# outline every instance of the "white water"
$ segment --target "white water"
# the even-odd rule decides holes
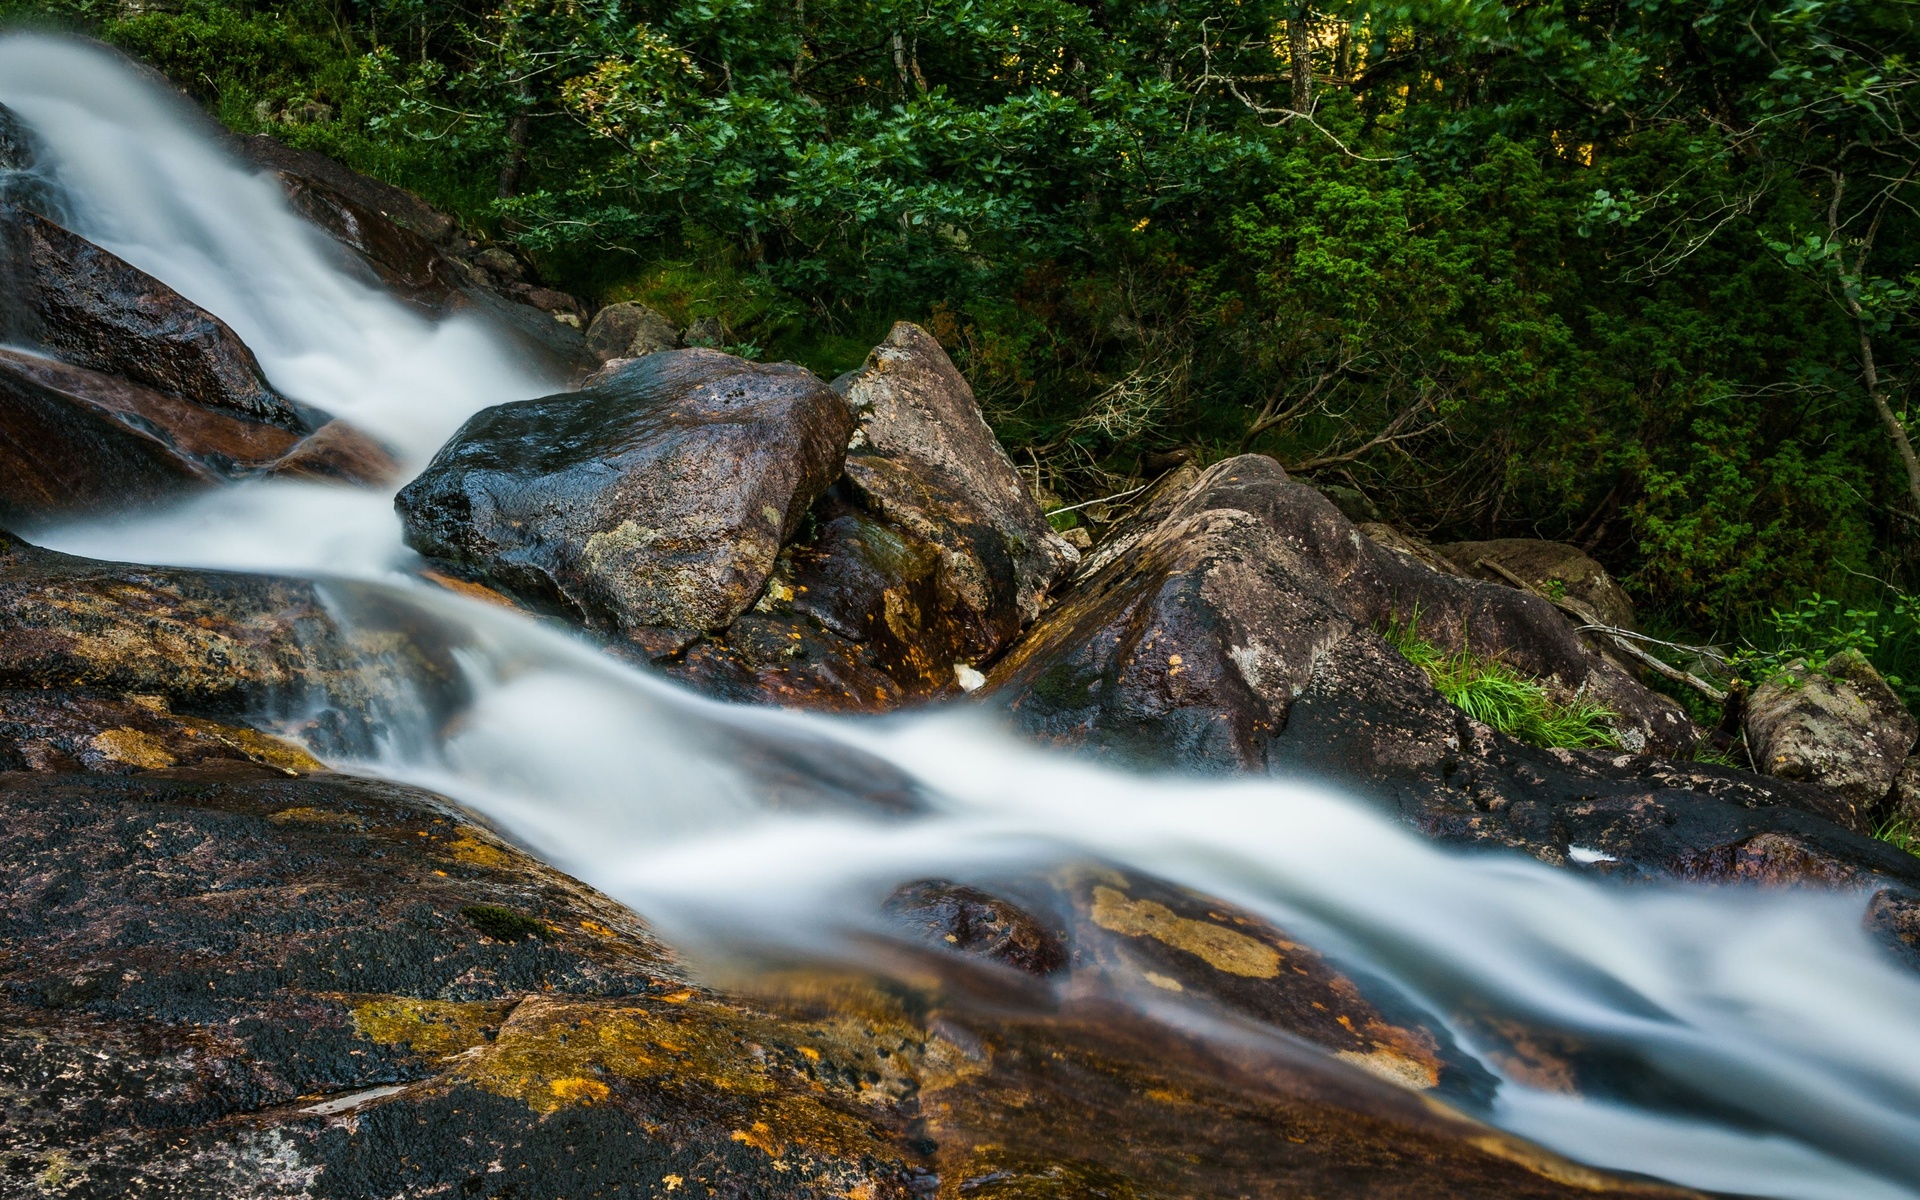
[[[1104,858],[1237,902],[1399,987],[1436,1015],[1469,1000],[1637,1053],[1666,1078],[1713,1102],[1681,1115],[1546,1094],[1503,1080],[1492,1119],[1580,1159],[1717,1190],[1810,1200],[1920,1197],[1920,980],[1890,964],[1859,927],[1863,898],[1680,887],[1618,890],[1524,860],[1444,853],[1343,798],[1296,785],[1132,777],[1034,751],[961,714],[868,724],[728,707],[691,696],[558,633],[498,610],[407,584],[393,569],[407,560],[388,498],[335,487],[239,487],[156,518],[43,531],[42,541],[73,552],[141,561],[297,570],[342,579],[329,587],[342,620],[374,619],[369,600],[410,605],[453,632],[469,693],[454,720],[409,703],[403,678],[384,755],[363,768],[436,787],[483,812],[556,864],[630,903],[688,945],[770,945],[827,956],[855,953],[879,898],[900,882],[936,874],[961,877],[1086,857]],[[272,185],[221,158],[193,116],[152,85],[95,51],[38,37],[0,38],[0,100],[26,117],[53,151],[55,173],[75,225],[230,321],[284,390],[385,435],[417,465],[466,414],[488,403],[549,390],[502,359],[478,327],[432,326],[335,270],[329,247],[288,213]],[[854,770],[875,759],[919,781],[931,811],[918,817],[876,816],[855,805],[772,810],[751,763],[767,744],[808,747]]]

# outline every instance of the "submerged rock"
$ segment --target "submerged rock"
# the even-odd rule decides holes
[[[473,417],[397,497],[409,543],[422,553],[510,594],[626,639],[657,656],[678,652],[702,634],[725,629],[755,602],[807,508],[837,476],[852,419],[837,395],[802,367],[758,364],[710,350],[682,350],[638,358],[581,392],[497,406]]]
[[[1756,766],[1765,773],[1786,779],[1817,784],[1834,792],[1847,824],[1864,833],[1871,826],[1875,807],[1887,798],[1920,733],[1920,726],[1886,682],[1857,651],[1832,656],[1818,671],[1799,660],[1755,688],[1745,707],[1745,727],[1748,746]]]
[[[195,405],[297,432],[306,432],[307,419],[266,381],[252,353],[223,321],[109,252],[35,214],[16,207],[0,206],[0,254],[9,259],[11,293],[0,300],[10,311],[10,336],[27,338],[67,362],[151,388]]]

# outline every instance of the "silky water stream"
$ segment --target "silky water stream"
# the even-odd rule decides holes
[[[1512,856],[1444,852],[1332,790],[1272,781],[1226,782],[1124,774],[1019,744],[980,713],[951,711],[865,722],[728,706],[694,696],[544,624],[414,583],[389,494],[287,482],[242,484],[153,515],[31,531],[44,545],[93,558],[305,574],[322,580],[340,621],[431,630],[452,682],[370,664],[389,701],[366,719],[379,735],[347,769],[423,785],[460,800],[554,864],[631,905],[700,962],[885,962],[881,900],[906,880],[1002,878],[1074,861],[1106,862],[1216,896],[1268,919],[1427,1014],[1494,1080],[1476,1115],[1582,1161],[1718,1191],[1806,1200],[1920,1197],[1920,979],[1894,965],[1861,928],[1865,897],[1690,886],[1618,888]],[[47,156],[45,187],[65,222],[229,321],[284,392],[377,433],[417,469],[466,416],[484,406],[556,390],[475,321],[428,322],[346,271],[335,247],[289,210],[274,180],[229,158],[209,126],[156,81],[93,47],[28,34],[0,38],[0,99],[33,128]],[[1470,1010],[1571,1034],[1610,1050],[1642,1077],[1644,1103],[1583,1098],[1513,1079],[1452,1014]],[[1162,998],[1154,1018],[1182,1021],[1176,998]],[[897,802],[875,806],[863,794],[883,785]]]

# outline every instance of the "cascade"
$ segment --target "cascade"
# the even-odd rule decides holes
[[[1124,773],[1020,745],[979,712],[950,711],[862,721],[730,706],[689,694],[536,620],[426,587],[411,579],[389,493],[279,481],[239,485],[155,514],[34,530],[43,545],[96,558],[301,574],[320,579],[340,621],[367,624],[409,612],[450,644],[458,685],[408,678],[391,663],[366,664],[388,697],[371,750],[339,767],[429,787],[468,805],[549,861],[630,905],[716,971],[794,959],[883,964],[880,902],[900,883],[931,877],[990,880],[1075,862],[1108,862],[1215,896],[1271,920],[1444,1024],[1464,1007],[1575,1032],[1610,1051],[1642,1085],[1617,1101],[1575,1098],[1520,1078],[1478,1047],[1470,1027],[1449,1028],[1494,1081],[1479,1115],[1579,1160],[1717,1191],[1819,1200],[1920,1197],[1920,980],[1893,965],[1860,927],[1864,897],[1677,885],[1616,887],[1507,855],[1442,851],[1324,785],[1282,780],[1215,781]],[[82,44],[17,34],[0,39],[0,97],[40,138],[64,221],[228,321],[283,392],[379,434],[415,472],[465,417],[487,405],[556,391],[474,319],[429,322],[344,270],[329,242],[290,212],[275,182],[233,160],[204,121],[155,81]],[[914,805],[874,805],[860,784],[882,776],[904,780]],[[771,805],[763,767],[772,760],[804,786]],[[1156,1015],[1184,1020],[1175,996]]]

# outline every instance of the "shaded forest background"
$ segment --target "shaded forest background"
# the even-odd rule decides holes
[[[1920,342],[1920,144],[1917,6],[1897,0],[1337,3],[1310,7],[1276,0],[354,0],[0,3],[0,17],[71,28],[109,41],[163,71],[233,130],[270,133],[416,191],[532,255],[552,283],[598,303],[642,299],[682,322],[716,316],[740,353],[801,361],[829,376],[857,364],[894,318],[924,322],[959,359],[1017,462],[1062,505],[1126,490],[1159,453],[1187,447],[1206,459],[1254,449],[1323,484],[1355,489],[1390,522],[1437,540],[1525,535],[1578,543],[1628,584],[1653,628],[1773,650],[1861,645],[1893,673],[1920,682],[1920,611],[1906,596],[1920,567],[1920,466],[1905,435]]]

